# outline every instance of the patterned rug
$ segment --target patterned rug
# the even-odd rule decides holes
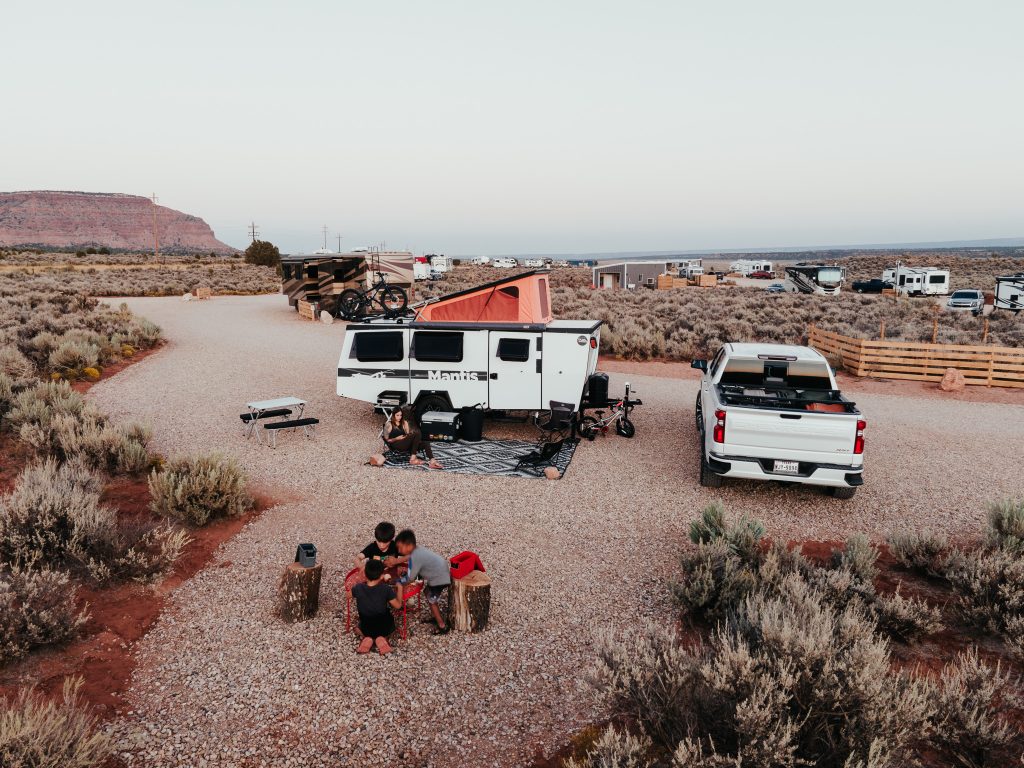
[[[447,471],[464,474],[509,476],[531,478],[544,477],[541,469],[539,475],[515,468],[519,459],[537,448],[537,443],[512,440],[482,440],[478,442],[456,442],[452,443],[432,442],[431,446],[436,459],[442,464],[444,470],[428,470],[425,465],[410,465],[408,454],[385,451],[385,466],[423,471]],[[574,455],[578,441],[567,440],[553,461],[563,477]]]

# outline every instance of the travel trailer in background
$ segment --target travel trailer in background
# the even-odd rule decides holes
[[[799,264],[786,267],[784,285],[786,291],[796,293],[834,295],[839,293],[846,274],[845,268],[835,265],[820,265]]]
[[[679,262],[669,261],[624,261],[613,263],[601,264],[592,268],[592,283],[594,288],[606,288],[610,289],[621,288],[633,289],[640,287],[656,288],[657,278],[664,274],[676,274],[679,267]]]
[[[900,266],[885,269],[882,274],[882,280],[893,285],[898,293],[914,296],[941,295],[948,295],[950,286],[950,271],[934,268],[917,268]]]
[[[485,266],[491,263],[491,258],[484,256],[479,256],[472,259],[471,263],[476,266]]]
[[[286,255],[281,258],[282,287],[281,292],[287,296],[289,304],[298,310],[298,301],[321,302],[337,301],[338,296],[347,288],[364,289],[375,279],[374,272],[381,271],[388,283],[410,291],[414,278],[414,258],[411,252],[403,251],[373,252],[364,250],[345,253],[325,253]]]
[[[443,255],[430,254],[426,256],[433,271],[440,273],[447,273],[451,267],[451,259]]]
[[[1024,309],[1024,272],[1016,275],[997,277],[993,309],[1006,309],[1016,312]]]
[[[419,281],[427,280],[431,278],[431,266],[426,256],[415,256],[413,264],[413,272],[414,280]]]
[[[338,365],[337,395],[389,408],[412,403],[418,415],[430,411],[445,412],[482,405],[485,409],[536,410],[552,408],[552,401],[579,410],[591,375],[597,370],[601,320],[554,320],[550,310],[548,272],[528,272],[427,302],[412,321],[378,319],[348,325]]]
[[[678,276],[691,280],[699,276],[704,274],[702,259],[691,259],[681,263],[678,269]]]
[[[771,261],[763,260],[739,260],[730,264],[729,268],[731,273],[737,273],[745,277],[755,272],[773,272],[773,265]]]
[[[518,262],[515,258],[507,257],[502,258],[497,258],[491,261],[491,266],[498,268],[514,268],[518,267]]]

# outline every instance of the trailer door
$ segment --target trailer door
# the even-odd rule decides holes
[[[533,332],[497,331],[493,330],[489,334],[489,386],[488,407],[492,409],[526,410],[543,408],[542,389],[542,365],[541,334]]]

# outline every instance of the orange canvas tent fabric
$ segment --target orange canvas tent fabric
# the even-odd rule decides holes
[[[545,324],[552,320],[550,305],[548,278],[546,274],[528,273],[444,297],[421,308],[416,320],[427,322],[473,322]]]

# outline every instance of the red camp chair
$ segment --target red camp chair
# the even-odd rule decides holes
[[[423,583],[414,583],[404,590],[402,601],[401,616],[402,614],[402,623],[400,631],[400,636],[401,640],[407,640],[407,612],[408,604],[411,598],[416,598],[416,606],[414,610],[414,615],[420,611],[420,596],[423,590]]]
[[[365,575],[362,569],[354,568],[345,575],[344,586],[346,593],[346,618],[345,633],[352,631],[352,589],[355,585],[366,581]],[[414,612],[420,611],[420,595],[423,588],[422,584],[407,585],[403,595],[401,613],[402,622],[400,632],[400,639],[407,640],[407,617],[409,599],[416,598]]]

